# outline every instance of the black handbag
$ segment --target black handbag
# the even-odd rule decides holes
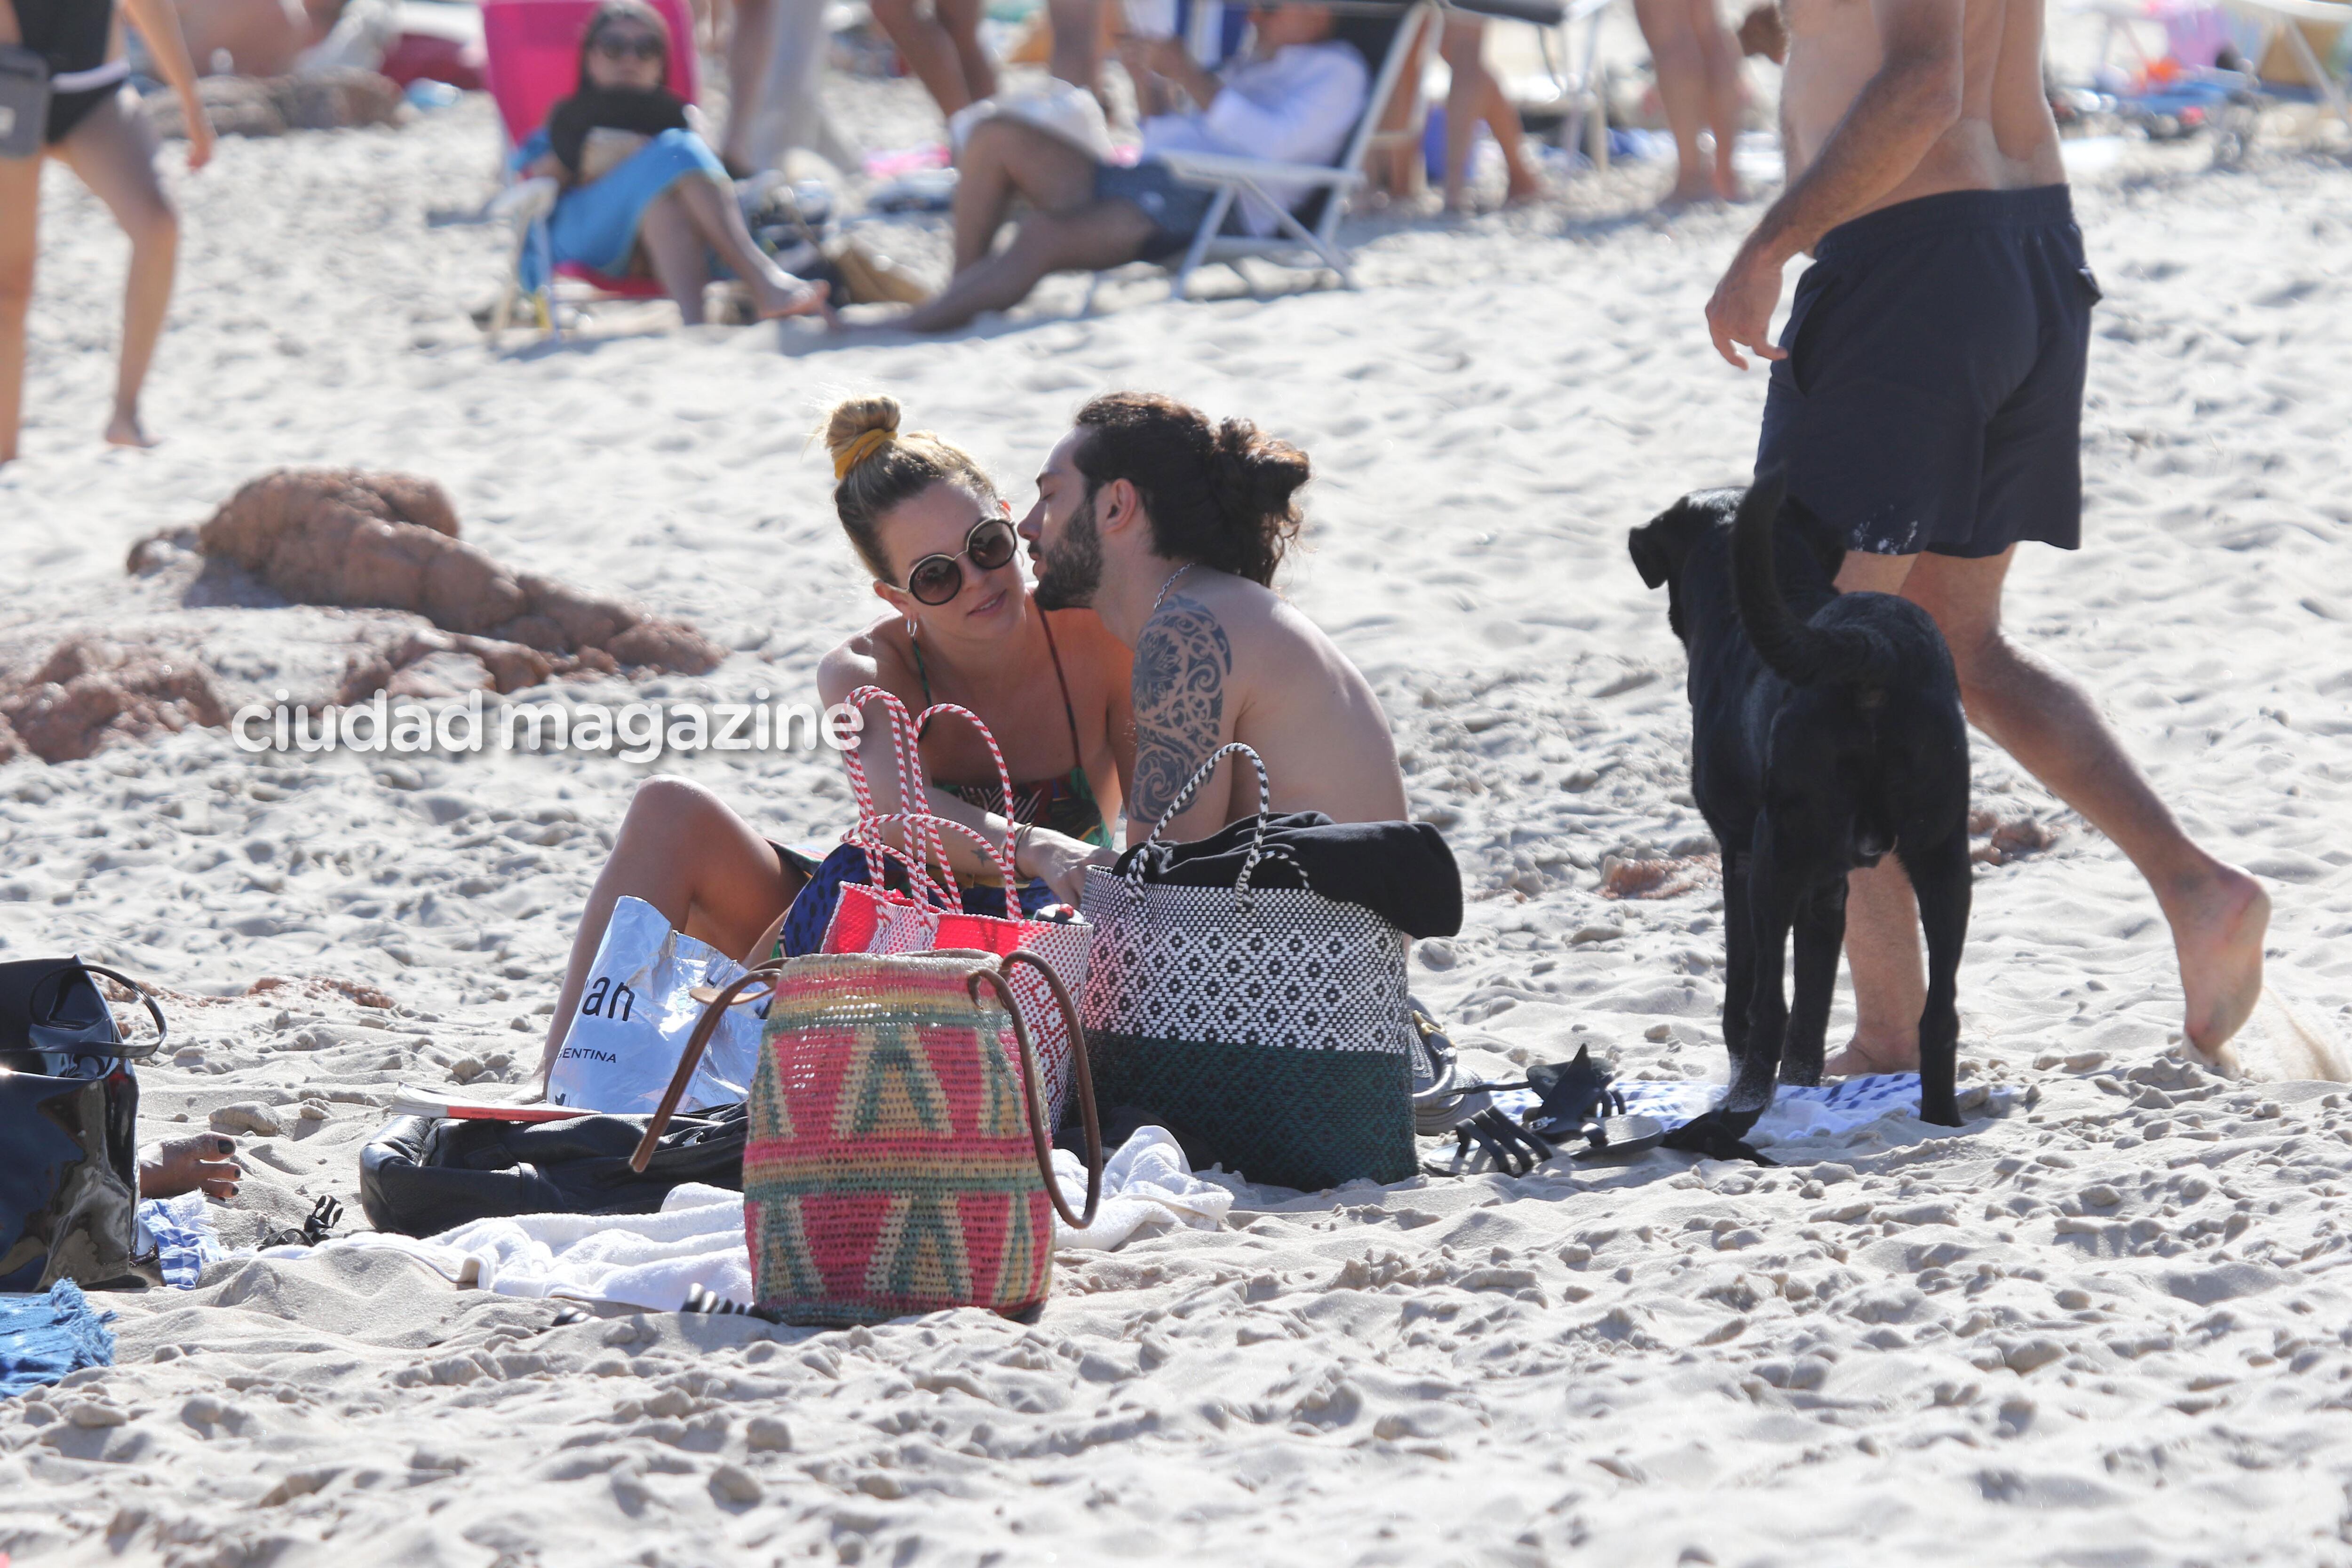
[[[540,1123],[401,1117],[390,1121],[360,1153],[360,1194],[368,1220],[377,1230],[423,1237],[484,1218],[545,1213],[603,1215],[657,1213],[672,1188],[689,1182],[740,1191],[748,1119],[742,1104],[669,1119],[643,1173],[632,1169],[631,1159],[651,1120],[647,1115],[593,1114]]]
[[[168,1033],[161,1009],[144,989],[115,972],[69,958],[0,963],[0,1292],[38,1291],[63,1279],[90,1289],[141,1289],[163,1283],[154,1249],[140,1247],[135,1209],[139,1199],[136,1142],[138,1089],[131,1063],[153,1056]],[[133,991],[156,1026],[154,1038],[126,1042],[91,976],[101,975]]]
[[[44,149],[51,89],[47,60],[38,52],[15,46],[0,46],[0,158],[19,159],[39,156]]]

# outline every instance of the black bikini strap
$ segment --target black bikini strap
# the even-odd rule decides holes
[[[1061,694],[1073,746],[1076,770],[1084,772],[1084,752],[1064,669],[1058,656],[1058,648],[1051,630],[1050,614],[1041,609],[1038,613]]]
[[[928,674],[919,641],[910,637],[909,643],[923,694],[922,706],[928,708],[932,705],[931,690],[928,678]],[[929,720],[918,731],[917,740],[919,744],[928,731]]]

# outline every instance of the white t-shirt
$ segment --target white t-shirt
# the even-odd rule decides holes
[[[1199,152],[1312,164],[1335,163],[1365,112],[1370,78],[1361,55],[1349,44],[1327,41],[1283,47],[1267,58],[1244,64],[1224,77],[1222,89],[1206,110],[1150,118],[1142,126],[1142,154],[1147,160],[1168,152]],[[1263,236],[1275,232],[1277,215],[1263,202],[1245,196],[1242,222],[1250,234]],[[1263,188],[1286,207],[1296,207],[1316,187],[1268,182]]]

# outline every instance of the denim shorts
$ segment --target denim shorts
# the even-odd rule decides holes
[[[1154,225],[1139,255],[1143,261],[1159,261],[1191,246],[1213,201],[1215,191],[1184,183],[1162,162],[1148,159],[1131,166],[1099,163],[1094,174],[1093,195],[1095,202],[1123,201],[1140,209]]]

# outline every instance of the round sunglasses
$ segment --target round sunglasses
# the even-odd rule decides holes
[[[964,549],[956,554],[934,553],[920,558],[908,572],[907,591],[921,604],[936,607],[950,603],[961,591],[965,578],[960,562],[966,557],[982,573],[997,570],[1012,562],[1019,542],[1013,524],[1003,518],[983,518],[976,521],[966,536]]]
[[[598,37],[592,45],[593,50],[614,58],[633,58],[646,60],[659,59],[665,54],[665,46],[662,40],[646,34],[609,33]]]

